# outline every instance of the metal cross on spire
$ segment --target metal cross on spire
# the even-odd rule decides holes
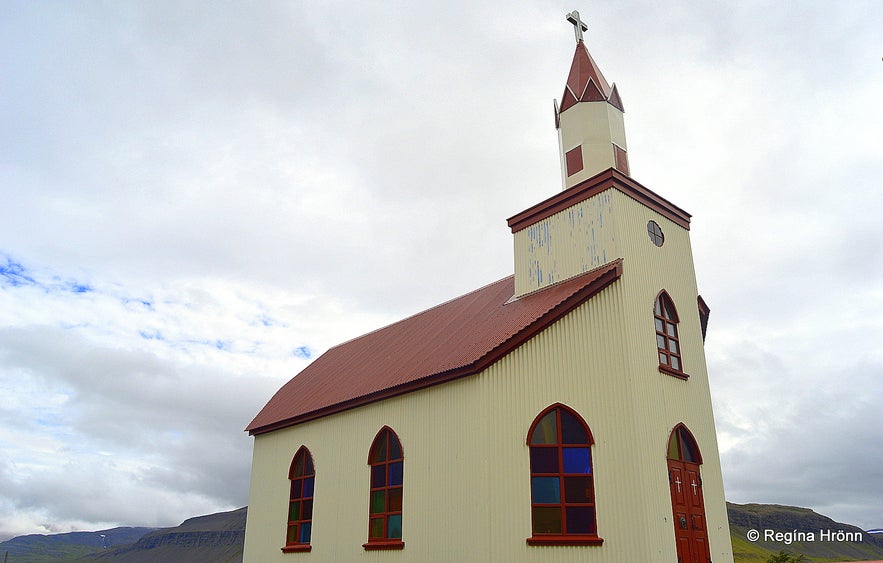
[[[581,20],[578,11],[574,10],[574,11],[566,15],[566,18],[574,27],[575,36],[578,43],[583,41],[583,31],[586,31],[588,29],[586,24]]]

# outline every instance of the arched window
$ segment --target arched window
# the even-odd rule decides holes
[[[675,376],[683,378],[687,377],[683,370],[677,325],[679,321],[676,309],[667,292],[663,291],[657,297],[654,308],[654,317],[660,370]]]
[[[304,551],[310,551],[311,529],[315,475],[312,457],[309,451],[305,446],[301,446],[294,457],[289,470],[289,478],[291,482],[286,541],[283,552]]]
[[[702,464],[701,454],[694,438],[688,429],[682,424],[678,424],[671,433],[668,448],[668,459],[698,464]]]
[[[593,472],[591,456],[592,436],[588,426],[578,414],[564,405],[554,404],[539,414],[531,426],[527,441],[530,451],[532,536],[526,541],[531,545],[600,545],[603,541],[597,534]]]
[[[368,542],[362,546],[366,549],[400,549],[405,545],[402,541],[403,462],[403,451],[399,440],[394,432],[388,427],[384,427],[377,434],[369,452],[370,480],[369,519]]]

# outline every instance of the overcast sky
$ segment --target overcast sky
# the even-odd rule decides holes
[[[0,1],[0,469],[0,541],[14,535],[127,525],[170,526],[192,516],[246,505],[252,440],[242,430],[275,390],[328,347],[511,274],[513,245],[505,219],[561,189],[552,98],[560,99],[574,48],[573,31],[563,14],[577,8],[588,23],[587,45],[609,81],[616,83],[624,101],[632,177],[693,214],[691,234],[700,291],[713,310],[706,347],[728,500],[799,505],[866,528],[883,526],[883,250],[883,61],[883,10],[879,1],[596,1],[582,5],[553,1],[303,2],[42,2]]]

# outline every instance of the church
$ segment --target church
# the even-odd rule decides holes
[[[576,11],[566,16],[575,29],[576,48],[554,122],[559,138],[563,190],[507,219],[514,239],[514,274],[400,321],[331,348],[283,386],[246,427],[254,442],[244,558],[247,563],[310,561],[487,562],[727,563],[733,561],[704,350],[709,309],[698,292],[690,243],[690,214],[630,177],[621,95],[605,78],[584,44],[585,25]]]

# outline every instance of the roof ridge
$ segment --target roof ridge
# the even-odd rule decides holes
[[[339,343],[327,349],[329,351],[390,328],[427,313],[473,294],[483,291],[490,287],[503,282],[514,277],[514,275],[510,275],[486,284],[478,288],[458,296],[456,296],[445,301],[407,316],[345,341]]]

